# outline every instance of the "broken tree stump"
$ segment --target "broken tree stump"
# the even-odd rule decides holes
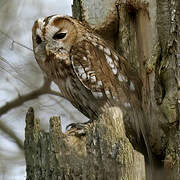
[[[134,150],[125,134],[124,124],[122,117],[122,111],[118,108],[114,107],[109,109],[100,117],[98,121],[89,124],[84,128],[79,130],[74,128],[72,128],[65,133],[62,132],[61,127],[61,122],[59,117],[52,117],[50,120],[50,127],[48,133],[40,129],[40,120],[34,117],[34,112],[33,108],[29,108],[26,117],[25,142],[25,154],[27,169],[27,180],[50,180],[67,180],[71,179],[75,180],[77,179],[92,180],[96,179],[101,180],[115,179],[141,180],[145,179],[145,171],[144,158],[141,154]]]

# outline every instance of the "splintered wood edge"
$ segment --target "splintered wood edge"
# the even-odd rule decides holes
[[[71,129],[64,133],[62,131],[62,127],[60,117],[51,117],[50,120],[49,134],[53,140],[54,139],[58,140],[62,139],[70,146],[72,146],[78,148],[84,149],[86,141],[86,137],[90,130],[91,129],[98,126],[103,126],[109,130],[111,132],[107,133],[110,134],[114,140],[115,142],[118,138],[122,138],[124,137],[126,138],[123,120],[122,110],[121,112],[120,108],[114,107],[110,107],[112,108],[107,108],[103,114],[102,114],[97,122],[95,122],[88,124],[82,129],[71,128]],[[25,132],[27,138],[29,138],[27,136],[32,136],[34,141],[38,141],[38,136],[43,132],[40,128],[40,120],[37,118],[35,118],[34,111],[32,107],[30,107],[26,115],[26,127]]]
[[[127,167],[131,168],[131,172],[142,179],[141,177],[145,177],[145,170],[144,159],[143,155],[133,149],[133,148],[125,134],[122,111],[118,107],[107,108],[107,109],[100,117],[98,121],[89,124],[85,127],[84,131],[75,129],[71,129],[64,134],[61,129],[61,124],[60,117],[50,117],[50,123],[49,134],[40,129],[40,120],[34,117],[34,112],[33,108],[29,108],[26,116],[25,149],[26,158],[27,164],[32,163],[31,155],[29,158],[29,153],[33,153],[33,157],[37,154],[42,147],[48,148],[47,152],[55,153],[57,157],[61,159],[63,154],[67,156],[81,157],[89,157],[89,153],[92,153],[90,149],[89,142],[95,144],[91,147],[97,149],[95,140],[99,137],[101,142],[100,143],[101,148],[105,148],[111,147],[109,153],[113,153],[115,147],[117,144],[122,151],[118,161],[120,161],[126,169],[124,173],[128,173],[129,171]],[[42,145],[45,144],[45,147]],[[108,149],[104,151],[106,152]]]

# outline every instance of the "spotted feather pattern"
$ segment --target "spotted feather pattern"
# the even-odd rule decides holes
[[[70,57],[72,61],[72,64],[74,71],[79,79],[86,88],[90,90],[99,97],[103,96],[100,93],[100,92],[105,96],[109,98],[118,98],[116,97],[125,93],[122,90],[121,85],[123,85],[124,86],[127,82],[127,78],[125,74],[121,71],[120,72],[121,68],[123,68],[125,61],[122,57],[118,57],[118,56],[114,51],[109,48],[107,48],[107,46],[104,41],[98,41],[98,38],[95,36],[93,39],[91,36],[88,36],[87,40],[85,39],[77,43],[73,46],[71,50]]]
[[[87,27],[77,20],[68,16],[54,15],[47,17],[38,19],[34,24],[33,29],[33,34],[32,38],[35,57],[42,70],[46,73],[47,77],[56,83],[64,97],[76,108],[86,116],[92,120],[97,119],[100,114],[108,107],[117,106],[122,107],[123,112],[133,112],[132,121],[137,133],[142,132],[144,137],[144,126],[143,124],[144,116],[141,112],[141,89],[142,85],[137,72],[134,71],[133,67],[121,56],[106,42],[90,28]]]
[[[139,83],[136,75],[135,77],[130,68],[131,67],[124,58],[117,53],[112,47],[91,29],[85,26],[80,22],[67,16],[54,15],[46,18],[42,18],[36,21],[33,28],[33,46],[36,59],[43,71],[46,72],[47,76],[56,83],[66,98],[79,110],[86,115],[90,116],[93,113],[98,115],[102,106],[103,110],[103,105],[112,100],[124,106],[129,107],[132,102],[136,102]],[[65,33],[64,38],[54,39],[54,35],[59,33]],[[42,41],[37,41],[38,38]]]

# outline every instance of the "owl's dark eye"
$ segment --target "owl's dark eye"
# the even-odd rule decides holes
[[[42,42],[41,37],[38,35],[36,35],[36,43],[39,44]]]
[[[66,33],[56,33],[53,37],[53,39],[57,40],[58,39],[63,39],[66,35]]]

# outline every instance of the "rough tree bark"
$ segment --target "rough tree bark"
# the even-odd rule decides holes
[[[86,180],[101,179],[99,180],[118,179],[140,180],[145,178],[144,158],[141,154],[134,150],[125,133],[124,125],[121,110],[117,108],[111,108],[99,118],[99,121],[87,126],[87,129],[81,130],[71,130],[64,134],[61,132],[61,123],[59,117],[52,117],[50,120],[50,126],[49,133],[40,130],[40,120],[34,118],[34,112],[32,108],[29,108],[26,118],[25,147],[25,154],[27,166],[27,180],[38,180],[42,179],[51,180],[82,179]]]
[[[143,120],[147,123],[148,141],[153,157],[155,171],[152,172],[152,178],[157,179],[180,180],[180,128],[179,124],[180,114],[180,0],[103,0],[105,1],[98,0],[94,1],[88,0],[74,0],[73,9],[73,16],[87,24],[107,40],[110,41],[120,54],[124,56],[138,72],[142,81],[142,108],[147,117]],[[137,146],[137,139],[132,126],[129,121],[124,121],[121,117],[121,111],[113,108],[107,110],[97,121],[89,126],[83,131],[70,131],[65,134],[61,132],[60,120],[55,117],[51,118],[50,123],[50,133],[41,132],[39,126],[39,121],[35,119],[31,108],[26,116],[26,130],[25,151],[27,167],[27,179],[131,179],[135,179],[140,180],[144,178],[144,161],[142,155],[133,149],[134,148],[141,151],[142,146]],[[125,123],[126,134],[124,129]],[[140,163],[136,164],[138,160]]]

